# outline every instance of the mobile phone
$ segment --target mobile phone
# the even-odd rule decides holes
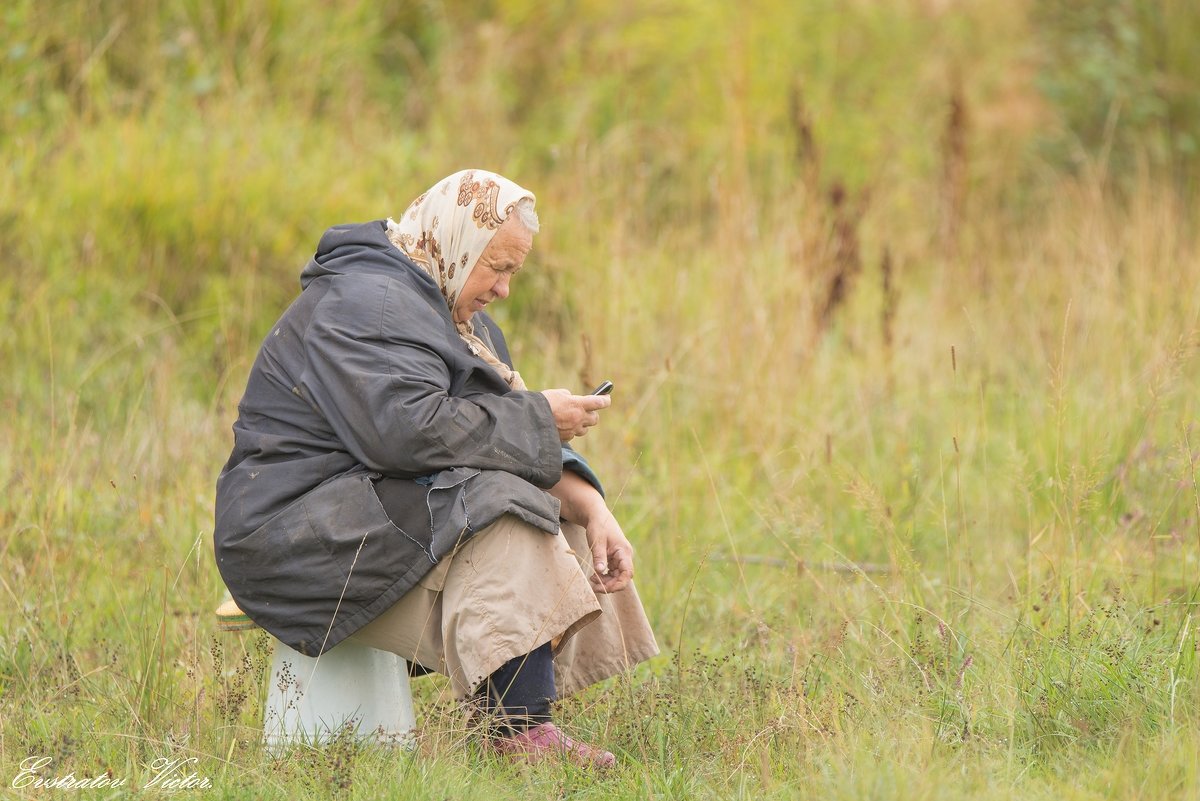
[[[591,393],[593,395],[607,395],[611,393],[614,386],[612,382],[606,380]]]

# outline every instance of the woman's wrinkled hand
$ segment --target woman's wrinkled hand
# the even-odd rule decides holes
[[[589,428],[598,424],[599,420],[598,411],[611,405],[611,398],[607,396],[587,395],[575,395],[566,389],[542,390],[550,405],[561,442],[568,442],[575,437],[584,436]]]
[[[585,528],[588,542],[591,549],[593,565],[595,572],[589,577],[594,591],[602,593],[613,593],[625,589],[633,577],[634,571],[633,548],[613,515],[606,509],[604,514],[593,515]]]

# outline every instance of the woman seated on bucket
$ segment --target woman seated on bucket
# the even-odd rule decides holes
[[[234,449],[217,483],[215,549],[219,570],[236,602],[253,621],[293,649],[314,657],[346,639],[399,654],[418,668],[447,675],[456,697],[474,705],[489,722],[484,735],[498,751],[531,760],[553,755],[587,765],[611,766],[613,754],[567,737],[550,719],[550,701],[631,668],[658,650],[633,584],[634,550],[605,502],[601,484],[584,459],[565,444],[595,426],[611,398],[559,390],[529,391],[514,368],[502,332],[483,309],[506,297],[539,229],[533,194],[500,175],[471,169],[449,176],[415,199],[400,218],[329,228],[301,275],[302,292],[268,333],[252,368],[235,425]]]

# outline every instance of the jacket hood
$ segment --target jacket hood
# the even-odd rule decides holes
[[[337,225],[327,230],[321,238],[315,254],[302,270],[300,278],[303,289],[316,279],[325,276],[352,274],[377,274],[394,275],[398,272],[413,275],[437,289],[431,278],[421,270],[386,237],[386,221],[378,220],[369,223]]]

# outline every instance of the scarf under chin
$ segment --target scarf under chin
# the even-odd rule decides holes
[[[502,176],[482,170],[465,170],[444,178],[412,202],[398,220],[387,219],[387,233],[389,240],[434,279],[451,315],[462,289],[484,250],[521,198],[535,199],[532,193]],[[515,391],[527,389],[520,375],[502,362],[476,334],[470,321],[455,323],[457,332],[472,351],[495,369]]]

